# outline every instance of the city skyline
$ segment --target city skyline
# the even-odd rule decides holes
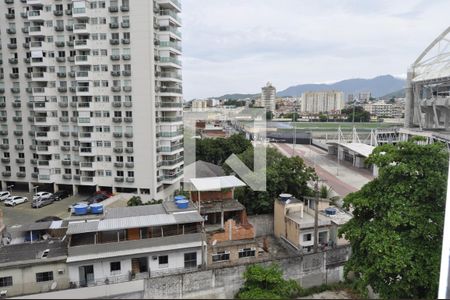
[[[442,1],[427,2],[418,0],[405,3],[401,1],[367,1],[363,3],[348,1],[336,3],[329,1],[308,2],[288,0],[282,2],[266,1],[264,3],[253,1],[240,2],[231,0],[220,1],[186,0],[183,5],[184,60],[183,64],[184,82],[184,100],[216,96],[230,93],[256,93],[265,82],[272,81],[279,91],[293,85],[307,83],[328,83],[351,78],[372,78],[379,75],[388,74],[398,77],[405,77],[407,68],[423,48],[423,44],[429,44],[434,38],[436,32],[441,32],[447,27],[445,13],[449,6],[448,2]],[[330,20],[336,24],[330,27]]]

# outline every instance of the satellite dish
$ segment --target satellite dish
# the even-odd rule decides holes
[[[55,280],[51,285],[50,289],[53,290],[55,290],[57,286],[57,282]]]

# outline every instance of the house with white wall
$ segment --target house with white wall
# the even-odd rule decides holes
[[[182,209],[178,208],[173,201],[167,201],[160,204],[143,206],[108,209],[103,219],[72,222],[68,225],[67,235],[68,239],[68,254],[67,261],[71,287],[78,287],[123,282],[135,279],[145,278],[199,269],[204,260],[202,251],[203,239],[201,230],[203,219],[194,204],[190,201],[188,208]]]

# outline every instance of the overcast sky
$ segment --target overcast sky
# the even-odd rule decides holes
[[[294,0],[182,0],[183,10],[183,86],[185,99],[219,96],[228,93],[256,93],[269,80],[280,90],[296,84],[330,82],[351,78],[371,78],[378,75],[389,74],[405,77],[406,69],[428,44],[450,25],[449,18],[450,0],[434,0],[430,1],[414,0],[316,0],[312,1]]]

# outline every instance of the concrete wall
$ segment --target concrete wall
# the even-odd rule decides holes
[[[123,283],[69,290],[35,295],[21,298],[25,299],[30,298],[48,299],[65,298],[98,298],[102,297],[115,298],[142,298],[146,299],[191,298],[233,298],[244,283],[243,274],[246,270],[247,264],[231,267],[222,267],[182,274],[165,276]],[[351,252],[350,247],[343,247],[324,252],[271,260],[259,263],[262,265],[267,266],[274,262],[280,266],[286,279],[294,279],[304,288],[325,284],[335,283],[343,279],[343,266]]]
[[[274,216],[270,214],[266,214],[268,215],[256,215],[248,216],[248,222],[253,225],[255,232],[255,237],[259,237],[263,236],[272,235],[274,234]]]
[[[6,268],[0,270],[0,277],[4,277],[13,276],[13,285],[9,287],[2,287],[0,290],[6,290],[8,298],[9,297],[17,295],[49,292],[53,282],[57,282],[56,289],[67,289],[69,286],[69,282],[67,268],[65,262],[54,262],[56,263],[51,263],[39,265],[32,265],[21,268],[10,269]],[[36,273],[47,272],[51,271],[53,272],[53,280],[44,282],[36,282]],[[62,274],[58,274],[60,269]]]

